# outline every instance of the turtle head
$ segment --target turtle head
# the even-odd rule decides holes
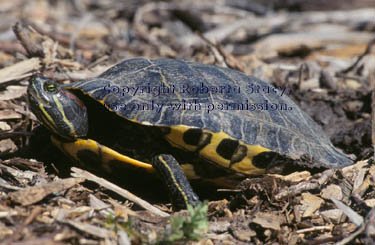
[[[84,104],[78,97],[66,89],[64,87],[49,79],[35,74],[30,80],[27,91],[29,104],[31,110],[42,123],[46,127],[55,134],[67,140],[72,141],[78,138],[82,138],[86,137],[88,130],[88,118],[86,106]]]

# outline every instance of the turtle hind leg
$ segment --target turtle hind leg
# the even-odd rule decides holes
[[[152,166],[160,176],[167,188],[171,199],[172,204],[175,210],[186,209],[188,204],[194,206],[200,203],[198,196],[196,195],[178,163],[175,158],[171,155],[161,154],[162,155],[155,156],[152,160]]]

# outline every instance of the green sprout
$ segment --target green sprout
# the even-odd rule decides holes
[[[112,230],[116,233],[121,229],[127,232],[129,236],[131,236],[133,232],[131,231],[133,230],[132,228],[134,225],[134,220],[131,218],[127,219],[129,220],[125,222],[120,220],[123,219],[119,216],[113,216],[113,214],[111,213],[107,216],[107,220],[105,225],[108,229]]]
[[[160,244],[170,243],[178,241],[196,241],[203,237],[203,233],[205,233],[208,229],[209,224],[208,220],[207,215],[208,206],[206,202],[201,203],[195,207],[188,205],[187,210],[188,208],[188,216],[177,216],[170,218],[170,228],[171,226],[170,232],[163,242],[160,242]]]

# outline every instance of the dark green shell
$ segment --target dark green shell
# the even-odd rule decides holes
[[[352,164],[351,160],[345,155],[334,147],[318,125],[289,98],[280,89],[276,89],[268,83],[234,70],[182,60],[164,59],[151,60],[139,58],[124,61],[114,66],[98,77],[73,84],[73,86],[83,91],[123,117],[146,125],[163,126],[185,125],[194,128],[206,129],[212,132],[222,132],[249,145],[258,145],[290,157],[295,158],[303,155],[326,167],[341,167]],[[210,88],[209,93],[205,87]]]

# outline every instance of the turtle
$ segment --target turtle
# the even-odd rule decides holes
[[[41,122],[51,133],[51,141],[64,153],[73,159],[89,165],[95,160],[107,171],[113,171],[113,166],[125,165],[160,175],[161,180],[168,188],[173,204],[176,208],[186,208],[187,205],[199,203],[199,198],[192,189],[188,180],[205,180],[221,186],[232,186],[244,177],[261,175],[285,163],[310,167],[339,168],[353,164],[353,160],[334,147],[319,125],[298,107],[287,95],[285,88],[278,88],[253,76],[249,76],[236,70],[179,59],[159,59],[131,58],[114,65],[97,77],[83,80],[69,84],[59,84],[52,80],[39,74],[32,76],[27,90],[29,104],[32,111]]]

